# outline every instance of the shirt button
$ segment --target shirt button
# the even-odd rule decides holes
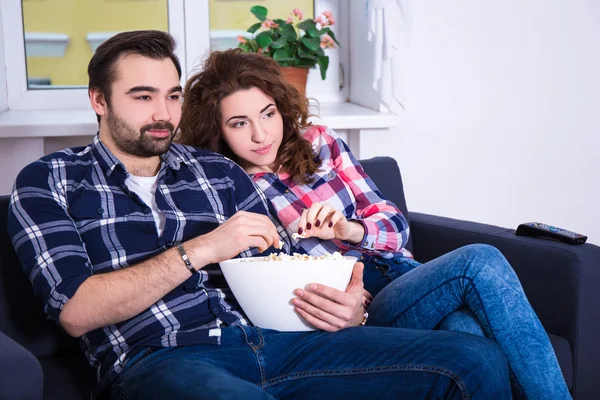
[[[161,240],[158,240],[157,242],[157,246],[159,247],[163,247],[165,246],[165,242]]]
[[[287,194],[289,193],[289,189],[287,189],[283,192]]]
[[[360,256],[360,260],[364,260],[365,257],[364,256]]]
[[[364,242],[363,246],[368,247],[368,242]]]
[[[371,245],[371,248],[374,248],[375,246],[375,245],[373,242]]]
[[[103,214],[104,213],[104,209],[100,207],[100,208],[97,209],[97,211],[99,214]]]
[[[147,207],[144,209],[144,213],[148,214],[151,213],[152,209],[151,211],[151,208]]]
[[[332,178],[336,175],[332,172],[331,172],[328,174],[329,178]]]

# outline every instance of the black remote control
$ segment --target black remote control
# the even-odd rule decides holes
[[[587,239],[587,236],[563,229],[537,222],[530,222],[528,223],[520,224],[516,231],[516,235],[522,236],[541,237],[555,239],[569,244],[576,245],[585,243]]]

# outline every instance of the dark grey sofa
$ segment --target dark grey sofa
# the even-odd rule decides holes
[[[408,213],[399,169],[395,160],[383,157],[362,161],[364,168],[385,195],[397,204],[409,220],[411,228],[411,242],[409,246],[418,261],[424,262],[464,245],[475,243],[485,243],[497,247],[509,260],[518,274],[527,295],[550,337],[569,387],[576,399],[600,399],[600,385],[597,381],[597,365],[600,359],[600,247],[588,244],[573,246],[554,241],[514,236],[514,230],[417,213]],[[88,398],[95,379],[94,373],[85,360],[75,340],[67,336],[44,317],[41,306],[33,297],[31,286],[20,268],[6,232],[8,197],[0,197],[0,399],[33,399],[42,398],[66,400]]]

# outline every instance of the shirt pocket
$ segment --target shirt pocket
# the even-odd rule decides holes
[[[355,199],[353,194],[343,180],[340,175],[335,169],[326,166],[312,176],[315,180],[312,185],[313,194],[311,195],[313,201],[318,201],[331,204],[335,209],[346,213],[351,210],[354,210],[353,204],[355,204]],[[353,211],[350,215],[346,215],[347,218],[352,217]]]
[[[223,210],[221,206],[225,202],[221,201],[213,201],[212,203],[206,195],[196,194],[198,195],[189,195],[174,199],[178,209],[175,213],[180,214],[176,217],[185,223],[185,228],[184,240],[209,232],[225,221],[230,210]]]
[[[127,222],[129,214],[132,212],[132,200],[123,196],[113,195],[113,199],[109,205],[107,201],[102,201],[99,194],[84,194],[74,197],[69,206],[69,212],[80,234],[83,235],[102,226],[114,225],[115,228],[119,227]]]

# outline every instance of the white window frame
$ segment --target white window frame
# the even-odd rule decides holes
[[[329,9],[337,18],[337,24],[332,27],[336,37],[343,47],[332,49],[327,51],[330,60],[326,80],[322,81],[318,68],[314,68],[309,71],[307,86],[307,96],[316,99],[320,102],[346,102],[348,97],[348,85],[344,84],[340,91],[340,82],[348,82],[347,76],[340,76],[342,72],[346,73],[348,68],[341,68],[340,65],[347,65],[346,61],[348,57],[347,25],[348,17],[343,6],[348,0],[314,0],[314,11],[316,16]],[[208,0],[195,0],[185,4],[185,38],[194,38],[194,42],[187,40],[186,56],[188,61],[187,70],[191,73],[200,69],[202,61],[210,50],[210,9]]]
[[[54,89],[28,89],[21,0],[0,0],[0,32],[5,39],[0,44],[0,61],[4,60],[6,76],[0,72],[0,93],[4,93],[6,97],[0,94],[0,112],[7,110],[33,110],[89,108],[89,101],[86,87],[81,87]],[[168,0],[168,20],[169,32],[176,38],[178,45],[176,52],[182,66],[182,85],[187,80],[188,74],[198,70],[202,59],[207,55],[210,48],[210,39],[209,0]],[[315,16],[326,10],[331,10],[339,22],[332,28],[343,47],[339,49],[327,50],[330,60],[326,80],[322,81],[317,67],[309,72],[307,88],[307,95],[321,102],[342,102],[347,100],[348,92],[346,84],[343,90],[339,90],[340,83],[348,79],[340,79],[340,63],[344,63],[348,58],[347,31],[348,18],[343,16],[343,4],[348,0],[315,0]],[[2,44],[4,48],[4,57],[2,57]]]
[[[4,58],[7,100],[6,109],[11,110],[32,110],[89,108],[89,103],[87,87],[78,87],[58,89],[29,89],[27,82],[27,72],[25,52],[25,44],[23,36],[23,27],[22,4],[21,0],[0,0],[0,24],[3,38],[12,38],[3,40],[4,50]],[[178,43],[177,55],[180,59],[183,72],[187,71],[185,55],[185,20],[184,15],[185,3],[193,3],[194,0],[168,0],[168,20],[169,32],[174,36]],[[186,76],[182,75],[182,81],[185,81]],[[14,38],[22,38],[20,41]]]

